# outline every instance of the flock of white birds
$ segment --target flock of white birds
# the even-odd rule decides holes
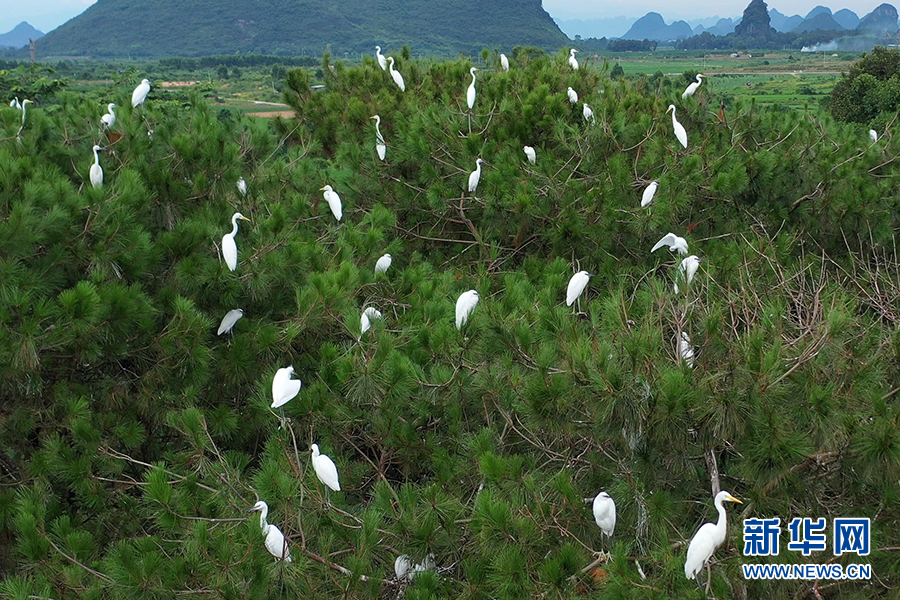
[[[716,524],[706,523],[698,531],[689,544],[684,570],[687,578],[693,579],[708,562],[717,547],[724,542],[726,531],[726,516],[723,501],[741,502],[723,490],[715,498],[714,504],[719,516]],[[677,270],[675,292],[680,292],[677,281],[688,287],[699,267],[700,259],[694,255],[688,256],[688,245],[686,239],[669,232],[654,245],[650,252],[666,247],[672,252],[684,257]],[[267,522],[268,505],[262,499],[247,511],[260,512],[260,525],[268,552],[278,560],[291,562],[287,539],[278,527]],[[280,410],[284,422],[283,406],[298,395],[302,384],[299,379],[292,379],[294,368],[289,366],[277,370],[272,381],[272,408]],[[331,458],[320,452],[317,443],[310,446],[312,467],[318,479],[327,489],[337,492],[341,489],[336,465]],[[606,491],[601,491],[593,500],[593,518],[604,536],[612,537],[616,522],[615,502]],[[231,272],[238,268],[238,250],[235,238],[239,220],[250,220],[237,211],[231,218],[232,231],[224,235],[221,241],[222,258]],[[399,581],[410,581],[418,573],[435,567],[434,555],[428,555],[422,563],[412,565],[408,555],[400,555],[395,560],[395,573]],[[461,293],[456,302],[455,321],[457,329],[462,330],[480,300],[476,289]],[[593,275],[582,269],[571,277],[566,290],[566,306],[577,303],[580,314],[580,299]],[[380,68],[388,72],[401,92],[406,89],[402,74],[394,68],[394,57],[381,55],[381,47],[376,46],[375,57]],[[339,223],[342,218],[342,200],[330,184],[320,189],[333,215]],[[95,188],[103,187],[103,173],[98,153],[106,149],[99,145],[93,145],[94,162],[90,169],[90,183]],[[362,310],[358,342],[371,327],[373,320],[382,318],[382,313],[370,305]],[[217,331],[218,335],[229,333],[243,316],[242,309],[233,309],[223,317]],[[679,357],[689,366],[693,366],[694,352],[687,332],[681,332],[679,343]],[[135,110],[144,103],[151,89],[149,80],[145,79],[132,91],[132,106]],[[381,116],[374,115],[376,135],[375,149],[379,160],[385,161],[387,145],[380,130]],[[683,148],[687,149],[687,132],[675,117],[676,106],[670,105],[667,111],[672,113],[672,124],[675,135]],[[480,180],[483,158],[477,158],[474,172],[469,175],[466,190],[474,196]],[[466,91],[466,107],[473,109],[476,98],[476,67],[469,69],[472,80]],[[116,123],[115,104],[110,103],[100,121],[101,129],[110,130]],[[659,181],[653,181],[644,189],[640,205],[645,208],[651,204],[659,186]],[[392,255],[386,253],[377,260],[374,270],[376,277],[386,274],[392,263]],[[22,127],[25,125],[27,106],[32,101],[15,98],[9,105],[22,111]],[[702,74],[682,93],[682,100],[693,96],[702,83]],[[535,165],[537,158],[534,147],[525,146],[524,151],[528,161]],[[569,86],[566,92],[569,102],[575,106],[579,101],[578,93]],[[248,194],[248,183],[241,177],[236,184],[242,197]],[[573,70],[579,70],[574,48],[569,51],[568,63]],[[583,117],[590,123],[594,122],[593,111],[583,102]],[[500,64],[503,71],[510,71],[509,59],[501,53]],[[874,143],[878,139],[874,130],[868,133]]]

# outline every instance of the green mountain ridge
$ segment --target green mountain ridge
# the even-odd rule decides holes
[[[569,40],[543,9],[539,0],[505,0],[489,3],[466,0],[436,3],[419,0],[376,0],[372,2],[353,0],[339,4],[316,0],[259,0],[249,12],[245,3],[234,0],[219,2],[206,0],[184,3],[173,0],[100,0],[83,13],[46,35],[36,46],[39,55],[143,56],[198,56],[214,54],[257,53],[290,55],[373,51],[376,44],[388,49],[407,44],[419,51],[440,54],[475,53],[486,47],[511,48],[518,44],[557,50]]]

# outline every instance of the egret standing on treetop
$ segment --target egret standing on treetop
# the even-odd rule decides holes
[[[508,59],[505,54],[500,53],[500,59],[501,67],[505,72],[509,72],[510,66]]]
[[[683,259],[679,267],[678,276],[685,281],[686,286],[690,286],[692,280],[699,267],[701,260],[694,254]],[[677,283],[674,286],[675,293],[679,293],[679,287]]]
[[[387,253],[377,259],[374,272],[376,276],[380,273],[386,272],[392,263],[392,258],[391,254]]]
[[[485,162],[479,157],[476,161],[476,169],[470,175],[468,181],[468,186],[467,188],[470,193],[475,193],[480,180],[481,174],[481,164]]]
[[[229,233],[224,235],[222,239],[222,253],[227,266],[232,271],[236,271],[238,260],[238,252],[236,243],[234,238],[238,230],[238,219],[249,221],[250,220],[237,211],[232,218],[233,230]]]
[[[361,336],[367,332],[371,327],[371,319],[382,319],[382,313],[373,307],[366,307],[361,314],[361,334],[357,341],[361,341]]]
[[[570,50],[570,54],[568,62],[572,69],[577,71],[579,69],[579,65],[574,55],[579,51],[573,48]]]
[[[659,185],[659,181],[652,181],[645,189],[642,194],[641,207],[645,207],[649,205],[652,201],[654,197]]]
[[[103,115],[101,118],[101,128],[111,129],[115,125],[116,121],[116,117],[114,109],[117,108],[117,104],[111,103],[107,105],[108,113]]]
[[[578,94],[571,87],[567,87],[567,95],[568,99],[571,104],[577,104],[578,100]]]
[[[876,131],[874,129],[870,129],[868,133],[871,141],[876,144],[878,140],[878,135]]]
[[[476,80],[475,73],[478,69],[474,67],[470,68],[470,73],[472,77],[472,81],[470,85],[467,90],[467,105],[470,110],[473,108],[476,96],[476,92],[475,83]]]
[[[232,309],[224,316],[220,323],[217,333],[219,336],[225,333],[230,333],[237,321],[243,317],[243,309]]]
[[[324,192],[324,198],[328,204],[334,217],[340,222],[342,218],[342,205],[340,197],[332,188],[329,184],[319,190]]]
[[[526,155],[529,162],[536,165],[536,156],[535,149],[530,146],[524,146],[523,149]]]
[[[99,157],[98,152],[106,149],[98,145],[93,145],[94,162],[90,169],[90,173],[89,173],[91,185],[95,188],[102,188],[104,177],[102,168],[99,163]]]
[[[132,103],[133,109],[142,104],[143,104],[151,88],[149,79],[143,79],[141,83],[134,89],[132,96]]]
[[[691,83],[685,90],[682,95],[682,99],[685,99],[689,96],[693,96],[694,94],[700,86],[702,82],[703,75],[699,73],[696,77],[696,82]]]
[[[401,91],[405,91],[405,84],[402,76],[399,71],[394,70],[394,62],[395,62],[393,57],[387,57],[389,64],[389,68],[390,74],[392,78]]]
[[[380,67],[383,71],[387,69],[387,62],[385,58],[381,53],[381,47],[376,45],[375,50],[375,54],[377,62]]]
[[[679,353],[682,360],[691,368],[693,367],[694,357],[694,351],[689,336],[686,332],[682,331],[681,335],[681,339],[679,342]]]
[[[592,124],[596,123],[595,122],[594,114],[593,112],[587,103],[583,103],[583,113],[584,119]]]
[[[261,512],[260,519],[260,524],[262,532],[265,537],[265,546],[269,553],[274,556],[277,560],[283,560],[286,562],[292,562],[285,537],[277,526],[268,524],[266,520],[268,513],[268,505],[263,501],[259,501],[246,512],[252,512],[257,511]]]
[[[19,110],[22,110],[22,105],[18,97],[15,97],[14,99],[10,101],[9,106],[15,108]]]
[[[297,396],[303,383],[299,380],[294,380],[290,378],[294,372],[293,366],[286,367],[278,369],[273,377],[272,390],[273,401],[271,407],[274,408],[280,408],[285,404]]]
[[[581,312],[580,303],[580,297],[587,285],[591,276],[587,271],[582,270],[574,274],[571,278],[567,286],[566,305],[570,306],[578,300],[578,312]]]
[[[665,246],[669,247],[670,251],[675,252],[677,251],[680,255],[686,255],[688,252],[688,246],[685,238],[680,237],[671,232],[668,233],[655,244],[651,249],[651,253]]]
[[[703,524],[692,539],[688,547],[684,570],[687,579],[695,579],[698,573],[712,556],[716,548],[724,542],[726,535],[727,521],[726,512],[722,502],[727,501],[743,504],[742,502],[725,491],[721,491],[716,495],[714,503],[718,513],[718,520],[716,524],[708,523]]]
[[[338,472],[335,464],[330,457],[324,454],[320,454],[319,449],[317,444],[312,444],[311,447],[313,468],[319,480],[330,489],[334,491],[341,491]]]
[[[376,150],[380,160],[384,161],[386,153],[386,146],[385,141],[380,131],[380,122],[381,120],[379,115],[374,115],[369,118],[375,120],[376,136]]]
[[[675,135],[678,140],[686,150],[688,143],[686,129],[677,121],[675,111],[676,113],[676,108],[674,105],[670,105],[666,112],[672,111],[672,122]]]
[[[460,295],[456,303],[456,317],[455,321],[458,330],[461,330],[462,326],[466,323],[470,315],[479,301],[479,296],[477,290],[469,290]]]
[[[614,502],[607,492],[602,491],[593,499],[593,514],[597,525],[606,536],[611,538],[614,531],[616,520],[616,508]]]
[[[246,197],[248,191],[248,187],[246,182],[243,177],[239,177],[236,184],[239,192],[243,197]]]

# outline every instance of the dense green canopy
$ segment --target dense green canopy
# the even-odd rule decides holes
[[[416,564],[433,553],[438,572],[423,573],[403,598],[703,598],[702,591],[682,574],[686,545],[701,523],[715,519],[711,492],[724,488],[745,502],[731,507],[728,537],[713,559],[712,590],[717,598],[810,597],[811,581],[746,581],[742,563],[869,563],[878,582],[821,582],[841,598],[891,597],[900,583],[900,442],[898,404],[898,177],[891,137],[873,145],[860,127],[837,123],[818,109],[794,112],[710,99],[710,83],[682,102],[680,85],[609,78],[588,59],[573,73],[565,57],[519,52],[505,74],[492,58],[479,66],[475,112],[464,109],[470,62],[400,62],[405,94],[369,59],[363,67],[325,66],[327,90],[311,91],[305,71],[289,72],[286,96],[299,118],[274,122],[218,119],[199,96],[184,104],[155,89],[140,109],[130,109],[131,84],[110,97],[91,99],[61,92],[30,112],[20,137],[21,112],[0,107],[0,573],[0,597],[17,598],[359,598],[398,597],[393,559],[404,553]],[[742,518],[871,517],[873,551],[868,557],[787,551],[784,530],[780,557],[742,557]],[[115,132],[124,134],[101,155],[106,185],[94,190],[86,181],[106,102],[120,105]],[[275,562],[265,549],[257,518],[243,513],[261,498],[289,542],[293,563]],[[679,256],[649,248],[671,230],[704,261],[691,284],[673,293]],[[272,376],[292,364],[304,386],[285,407],[286,423],[270,408]],[[616,501],[618,520],[611,544],[602,538],[586,501],[603,489]],[[310,467],[311,442],[337,463],[343,491],[326,494]],[[240,260],[234,273],[221,262],[218,246],[237,210],[250,218],[235,236]],[[564,303],[567,281],[580,268],[594,273],[576,315]],[[454,326],[454,302],[469,288],[481,298],[462,332]],[[319,190],[329,183],[343,199],[343,221],[335,221]],[[677,143],[666,108],[673,103],[689,137],[687,151]],[[594,109],[593,127],[565,97],[569,85]],[[461,192],[478,157],[487,161],[475,196]],[[360,341],[360,312],[369,305],[384,313]],[[375,153],[374,114],[379,114],[388,154],[382,163]],[[232,336],[215,334],[223,315],[243,308]],[[690,334],[694,368],[678,358],[681,332]],[[640,209],[642,190],[655,179],[660,185],[651,206]],[[392,268],[376,278],[374,262],[389,251]],[[525,144],[536,149],[536,165],[526,162]],[[246,198],[235,187],[241,175],[249,184]]]

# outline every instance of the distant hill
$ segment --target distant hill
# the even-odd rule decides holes
[[[735,24],[732,18],[722,18],[712,27],[705,30],[713,35],[724,36],[734,31]],[[696,29],[694,33],[700,33]]]
[[[796,33],[805,33],[818,30],[831,31],[843,30],[846,29],[842,26],[833,18],[830,10],[827,12],[819,12],[810,18],[808,17],[795,27],[792,31]]]
[[[570,42],[542,6],[540,0],[448,0],[439,4],[428,0],[345,0],[339,3],[328,0],[253,0],[252,5],[244,0],[150,0],[99,0],[83,13],[43,37],[35,46],[40,55],[140,56],[147,57],[250,53],[305,55],[319,55],[328,50],[338,56],[346,52],[373,52],[376,44],[393,53],[408,43],[415,51],[441,54],[474,53],[485,47],[509,50],[516,45],[531,45],[555,51]]]
[[[627,17],[622,16],[611,18],[556,20],[556,22],[562,31],[567,35],[572,38],[579,34],[582,38],[617,38],[622,36],[631,26],[638,19],[631,17]]]
[[[802,16],[794,15],[789,17],[781,13],[775,9],[770,9],[769,12],[771,26],[777,31],[782,33],[790,31],[804,20]]]
[[[650,12],[636,21],[626,33],[622,37],[622,39],[639,40],[647,39],[657,41],[662,41],[680,39],[686,38],[692,36],[692,29],[689,24],[683,21],[676,21],[667,26],[661,14],[654,12]]]
[[[0,47],[20,48],[30,43],[30,39],[36,40],[44,36],[44,33],[36,29],[28,23],[23,21],[10,31],[0,35]]]
[[[819,15],[824,13],[831,17],[832,13],[830,8],[820,5],[819,5],[810,10],[809,12],[804,18],[804,20],[810,20]]]
[[[869,30],[877,32],[889,31],[893,32],[898,30],[898,14],[896,8],[890,4],[885,3],[878,6],[870,13],[861,19],[856,28],[860,30]]]
[[[846,29],[854,29],[858,26],[860,19],[856,13],[847,9],[841,9],[833,14],[834,20]]]

